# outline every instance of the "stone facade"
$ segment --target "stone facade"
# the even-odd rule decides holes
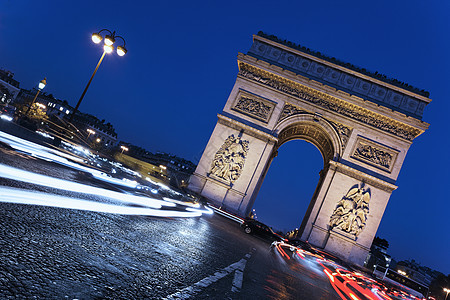
[[[324,159],[324,168],[316,190],[299,230],[300,237],[314,245],[361,265],[366,257],[392,191],[396,189],[395,183],[407,152],[414,139],[428,128],[428,124],[420,120],[424,107],[432,100],[355,72],[258,36],[254,36],[254,43],[248,54],[238,54],[239,72],[234,86],[222,112],[218,116],[218,121],[195,172],[191,178],[189,188],[226,210],[244,217],[249,214],[272,161],[281,145],[293,139],[303,139],[315,145],[321,152]],[[227,170],[215,166],[220,159],[242,162],[238,176],[221,178],[211,175],[218,170],[226,170],[217,174],[225,174]],[[236,147],[225,154],[228,158],[223,159],[225,148],[231,148],[229,140],[239,137]],[[393,101],[395,96],[401,97],[397,106]],[[227,168],[237,164],[231,163]]]

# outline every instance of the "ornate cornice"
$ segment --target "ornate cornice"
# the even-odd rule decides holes
[[[364,108],[329,95],[284,78],[242,62],[239,62],[239,71],[238,76],[254,81],[282,92],[294,97],[337,113],[378,129],[389,133],[406,140],[411,141],[423,132],[418,129],[392,119]]]

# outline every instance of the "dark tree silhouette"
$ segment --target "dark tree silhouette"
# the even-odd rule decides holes
[[[377,246],[381,248],[386,250],[389,246],[389,245],[388,241],[382,238],[376,237],[375,237],[372,243],[373,246]]]

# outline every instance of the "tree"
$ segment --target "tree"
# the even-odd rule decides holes
[[[372,246],[376,246],[383,249],[388,250],[386,249],[390,246],[389,245],[388,241],[382,238],[379,238],[378,236],[376,237],[375,237],[372,243]]]
[[[446,276],[445,275],[441,273],[432,281],[429,287],[429,296],[433,296],[437,299],[445,299],[446,295],[446,291],[445,293],[444,288],[450,289],[450,274]]]

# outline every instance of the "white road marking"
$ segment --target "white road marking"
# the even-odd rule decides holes
[[[239,270],[236,270],[235,273],[234,280],[233,278],[233,283],[231,289],[232,292],[239,292],[242,287],[243,275],[243,271]]]
[[[243,279],[243,275],[245,267],[246,264],[244,263],[239,269],[236,269],[232,285],[231,290],[233,292],[240,292],[240,290],[242,287]],[[244,260],[245,258],[245,262],[251,257],[251,254],[246,254]]]
[[[234,271],[241,274],[239,279],[236,279],[236,275],[234,276],[232,291],[235,292],[234,287],[236,287],[236,291],[239,291],[242,286],[243,272],[247,261],[251,256],[251,254],[246,254],[244,258],[215,273],[212,275],[205,278],[190,286],[183,289],[178,292],[168,296],[163,299],[188,299],[194,296],[200,292],[207,287],[228,275]]]

